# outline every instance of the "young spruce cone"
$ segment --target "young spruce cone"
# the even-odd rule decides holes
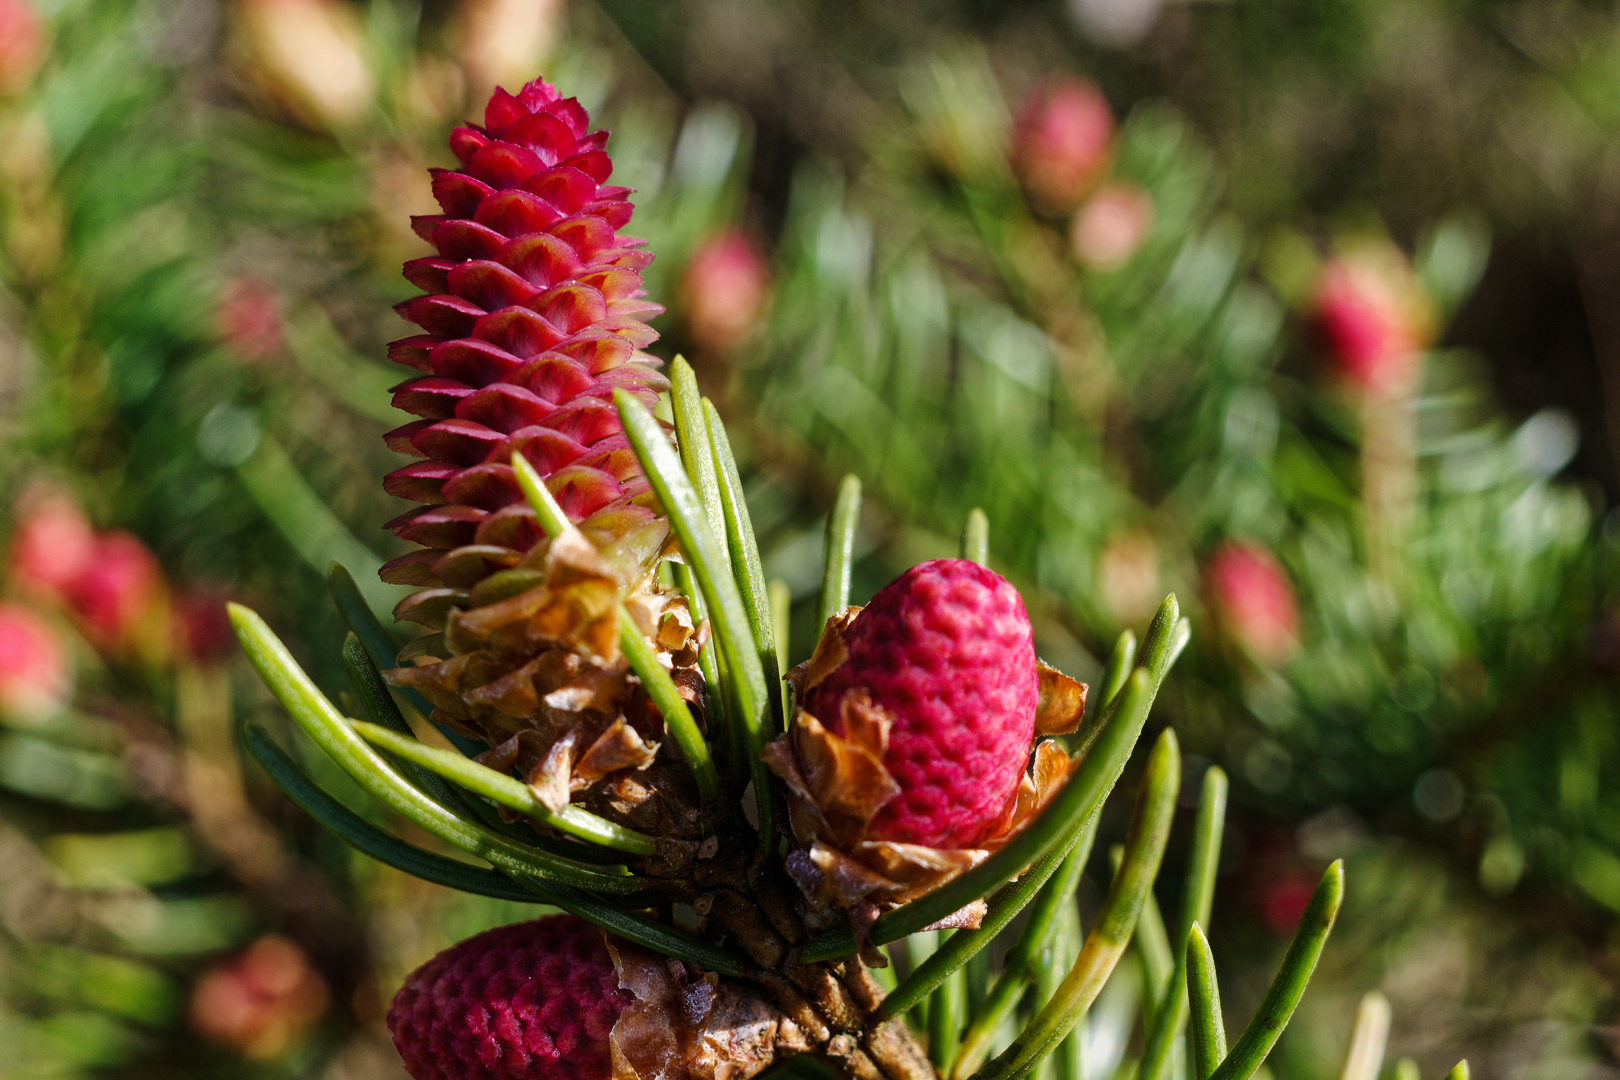
[[[669,532],[619,423],[610,395],[620,387],[650,406],[667,383],[643,348],[658,336],[643,320],[664,310],[645,299],[639,271],[651,261],[640,241],[616,232],[632,217],[627,188],[608,186],[607,132],[589,132],[585,109],[537,79],[515,96],[497,89],[481,126],[456,129],[449,143],[463,167],[433,171],[432,188],[445,214],[415,218],[413,225],[440,253],[406,263],[405,276],[430,294],[400,304],[400,313],[426,332],[391,344],[390,357],[425,373],[396,388],[394,404],[420,418],[388,434],[389,446],[425,459],[396,470],[384,480],[388,492],[426,504],[388,522],[400,537],[426,546],[384,565],[383,580],[422,587],[399,605],[395,615],[444,632],[418,647],[416,666],[390,672],[393,682],[420,690],[436,707],[435,718],[497,747],[489,763],[569,778],[540,787],[559,810],[572,792],[627,767],[649,766],[663,727],[618,656],[617,600],[624,599],[649,636],[672,656],[678,680],[696,698],[691,622],[683,601],[666,596],[648,579]],[[525,456],[590,543],[547,541],[514,476],[513,453]]]
[[[639,271],[651,261],[643,242],[617,233],[633,215],[626,188],[605,186],[612,168],[603,131],[588,133],[588,117],[575,99],[560,99],[551,85],[535,80],[516,97],[498,89],[486,109],[485,126],[456,129],[449,144],[464,165],[460,170],[433,170],[432,188],[445,214],[413,218],[413,226],[440,254],[407,262],[404,276],[430,294],[400,304],[399,312],[426,332],[391,344],[390,357],[425,373],[395,389],[395,405],[422,418],[388,434],[390,447],[427,459],[389,474],[384,487],[393,494],[428,504],[388,523],[397,534],[430,549],[393,560],[384,571],[385,580],[432,587],[467,589],[493,571],[513,566],[543,537],[508,464],[515,450],[532,462],[571,519],[615,537],[654,519],[646,481],[629,450],[610,399],[613,388],[625,388],[650,406],[667,383],[654,367],[660,362],[639,350],[659,336],[642,321],[664,309],[645,299]]]

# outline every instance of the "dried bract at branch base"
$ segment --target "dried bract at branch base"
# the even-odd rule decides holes
[[[516,768],[548,808],[559,812],[575,793],[618,771],[647,769],[665,741],[662,719],[620,653],[618,612],[621,584],[618,569],[583,535],[574,531],[535,546],[523,565],[486,580],[466,598],[469,603],[516,583],[523,591],[478,606],[448,609],[437,648],[449,656],[422,655],[414,665],[385,673],[392,684],[417,690],[435,706],[433,719],[492,745],[479,761],[502,771]],[[658,645],[692,704],[701,700],[701,680],[693,666],[697,652],[688,646],[695,635],[684,600],[644,582],[633,595],[637,621],[659,626]],[[421,616],[420,592],[406,601],[409,613]]]
[[[747,986],[715,976],[609,935],[607,940],[621,987],[633,999],[616,1021],[610,1036],[614,1080],[746,1080],[773,1063],[779,1050],[795,1054],[811,1049],[801,1030],[775,1006]]]

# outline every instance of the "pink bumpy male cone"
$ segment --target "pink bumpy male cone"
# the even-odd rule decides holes
[[[394,1000],[386,1021],[407,1071],[416,1080],[606,1080],[611,1073],[609,1034],[631,998],[619,988],[617,973],[600,931],[576,916],[558,915],[487,931],[441,953],[409,976]]]
[[[844,631],[848,660],[808,693],[803,707],[835,733],[842,733],[841,704],[846,694],[863,688],[894,719],[884,763],[901,791],[874,816],[869,829],[876,838],[941,848],[970,847],[981,840],[1014,792],[1028,760],[1039,694],[1031,626],[1020,595],[1007,580],[968,560],[936,560],[920,564],[883,588]]]

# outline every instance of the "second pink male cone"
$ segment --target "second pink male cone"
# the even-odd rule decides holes
[[[1026,769],[1039,693],[1031,624],[1020,596],[1008,581],[969,560],[947,559],[921,563],[883,588],[842,633],[848,659],[808,692],[802,706],[836,734],[842,734],[841,707],[845,694],[862,689],[894,719],[883,763],[899,787],[899,794],[878,810],[869,828],[875,838],[940,848],[973,847],[997,821]]]

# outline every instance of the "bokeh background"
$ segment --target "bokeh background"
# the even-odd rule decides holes
[[[1087,679],[1123,628],[1141,631],[1164,592],[1176,591],[1196,631],[1156,710],[1199,763],[1225,766],[1236,786],[1213,935],[1232,1017],[1246,1017],[1326,861],[1348,858],[1348,906],[1304,1007],[1269,1065],[1278,1080],[1336,1077],[1357,999],[1378,988],[1395,1006],[1390,1052],[1436,1075],[1463,1054],[1483,1078],[1620,1077],[1620,565],[1620,7],[1571,0],[0,0],[0,858],[0,1077],[402,1077],[381,1020],[401,976],[451,941],[533,912],[423,884],[351,854],[292,808],[239,754],[233,731],[248,716],[294,737],[235,652],[220,603],[253,604],[334,692],[341,627],[323,583],[328,562],[343,561],[381,612],[400,597],[374,571],[402,548],[381,524],[405,508],[379,485],[399,462],[380,437],[405,419],[389,406],[402,261],[427,252],[408,216],[435,212],[425,169],[452,164],[444,139],[495,87],[545,74],[611,130],[616,182],[638,189],[632,232],[650,239],[660,356],[689,356],[737,442],[769,572],[794,593],[794,660],[810,650],[825,514],[846,471],[867,485],[854,595],[861,599],[912,561],[951,554],[969,508],[988,512],[992,563],[1025,590],[1044,657]],[[1133,1052],[1098,1009],[1086,1075],[1106,1077]],[[379,824],[388,820],[317,753],[303,764]]]

